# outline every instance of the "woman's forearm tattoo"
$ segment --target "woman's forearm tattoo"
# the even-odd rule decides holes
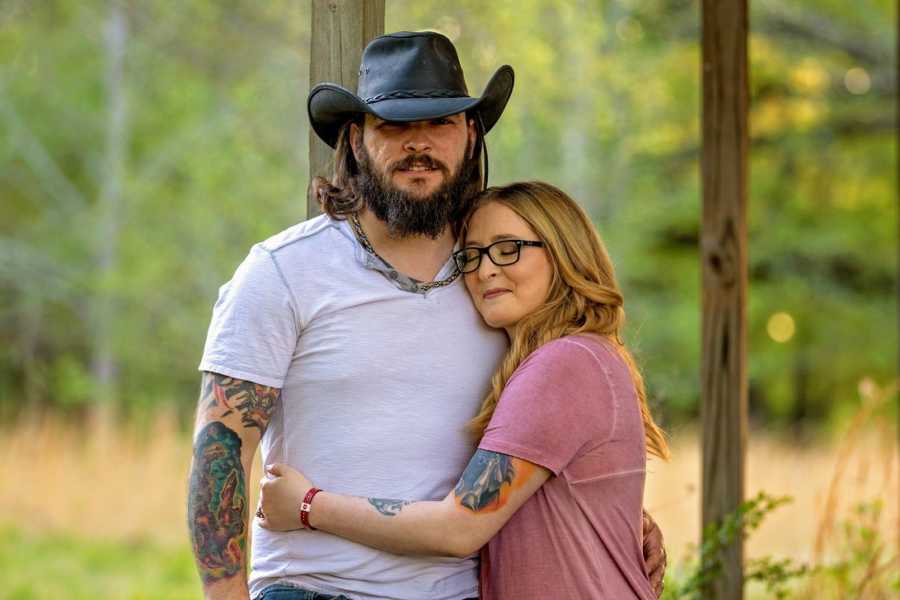
[[[500,453],[478,449],[462,475],[454,491],[456,497],[462,506],[476,512],[493,505],[497,509],[501,504],[501,489],[504,484],[511,484],[515,476],[515,472],[511,457]]]
[[[381,514],[389,517],[396,516],[406,506],[413,503],[410,501],[404,500],[377,498],[367,498],[368,502]]]

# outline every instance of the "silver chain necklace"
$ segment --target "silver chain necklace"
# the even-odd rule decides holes
[[[358,218],[357,212],[350,215],[350,221],[355,234],[364,250],[384,263],[389,269],[396,270],[391,263],[382,257],[376,252],[364,231]],[[460,273],[454,264],[453,272],[446,278],[441,280],[423,283],[417,282],[416,284],[419,291],[427,291],[432,289],[446,286],[454,282],[458,277]]]

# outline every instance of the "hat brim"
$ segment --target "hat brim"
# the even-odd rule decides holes
[[[352,92],[336,84],[326,83],[316,85],[310,92],[308,99],[308,112],[311,126],[318,136],[331,147],[335,147],[340,129],[347,121],[360,114],[369,113],[385,120],[407,122],[438,118],[462,112],[476,112],[481,118],[485,134],[491,129],[500,117],[511,95],[514,83],[514,72],[510,66],[504,65],[498,69],[489,81],[480,97],[435,98],[396,98],[367,103]]]

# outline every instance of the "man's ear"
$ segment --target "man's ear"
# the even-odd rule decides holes
[[[471,119],[467,119],[467,129],[468,143],[469,151],[467,159],[471,159],[473,157],[475,150],[475,144],[477,133],[475,124],[475,120],[470,118]]]
[[[362,143],[363,131],[361,127],[356,123],[351,123],[350,125],[349,140],[352,152],[357,163],[360,163],[360,156],[359,149]]]

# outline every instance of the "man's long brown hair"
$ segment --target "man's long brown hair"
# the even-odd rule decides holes
[[[364,115],[360,114],[343,125],[339,131],[334,153],[334,176],[330,182],[323,177],[315,177],[312,182],[312,192],[318,200],[323,211],[334,219],[341,220],[363,208],[365,200],[359,192],[357,183],[360,173],[360,167],[354,155],[350,133],[351,125],[355,124],[362,129],[364,125]],[[466,163],[474,161],[478,167],[471,170],[471,176],[465,187],[463,193],[466,198],[473,198],[484,188],[483,147],[483,132],[479,119],[475,118],[476,128],[476,136],[474,150],[471,157],[464,158],[465,163],[460,167],[460,173],[466,173]],[[451,225],[455,237],[459,234],[464,214],[460,214]],[[472,118],[467,114],[466,119]]]
[[[581,334],[594,334],[605,339],[612,345],[628,367],[634,384],[644,427],[647,452],[664,459],[670,456],[665,435],[655,422],[649,409],[643,378],[637,365],[621,338],[625,317],[622,295],[615,278],[612,262],[593,224],[576,202],[558,188],[544,182],[523,182],[501,187],[488,188],[476,199],[472,213],[485,204],[496,202],[510,209],[527,222],[543,243],[549,255],[554,271],[548,296],[544,304],[518,322],[508,351],[491,381],[490,389],[477,416],[468,425],[475,438],[481,438],[493,414],[503,389],[516,369],[531,353],[544,344],[560,337]],[[465,239],[465,224],[461,233]]]

